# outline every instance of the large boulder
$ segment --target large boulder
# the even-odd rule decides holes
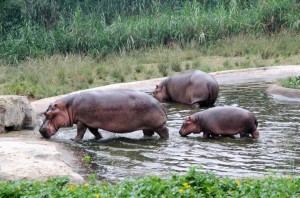
[[[27,98],[28,97],[23,96],[11,95],[2,95],[4,96],[0,96],[0,133],[17,130],[26,129],[34,129],[33,109]]]

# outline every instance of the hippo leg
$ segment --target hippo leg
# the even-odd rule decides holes
[[[153,135],[154,133],[154,131],[148,130],[143,130],[144,137],[145,136],[149,136],[149,137]]]
[[[99,133],[97,128],[92,128],[90,127],[88,128],[90,132],[94,135],[96,140],[103,138],[102,137],[101,133]]]
[[[249,138],[250,137],[249,133],[240,133],[240,138]]]
[[[87,127],[84,123],[80,122],[78,122],[77,125],[77,135],[73,140],[76,142],[78,142],[82,140],[87,128]]]
[[[209,135],[213,138],[219,138],[220,136],[220,135],[212,133]]]
[[[169,131],[167,127],[165,126],[162,127],[154,131],[164,140],[167,140],[169,137]]]
[[[204,138],[206,139],[210,137],[210,134],[207,132],[203,132],[203,138]]]
[[[195,109],[200,108],[200,104],[198,103],[193,103],[192,105],[192,109],[193,108]]]
[[[223,137],[229,137],[233,139],[235,139],[235,136],[233,135],[220,135]]]

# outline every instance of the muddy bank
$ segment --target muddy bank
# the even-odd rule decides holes
[[[83,177],[79,174],[80,166],[80,160],[75,152],[67,146],[57,142],[43,139],[38,132],[39,122],[34,130],[28,131],[12,132],[0,135],[0,178],[3,179],[13,180],[22,179],[35,179],[42,180],[51,177],[63,175],[68,175],[75,181],[83,181]],[[290,76],[295,76],[300,74],[300,66],[276,66],[274,67],[267,67],[256,69],[236,70],[210,73],[215,77],[219,84],[229,84],[251,82],[261,80],[273,81],[277,79],[284,78]],[[130,88],[140,90],[150,90],[154,88],[156,84],[160,82],[163,78],[159,78],[144,81],[116,84],[95,88],[94,89]],[[48,98],[32,102],[32,106],[36,116],[40,116],[41,113],[46,110],[47,106],[61,96],[55,96],[57,97]]]

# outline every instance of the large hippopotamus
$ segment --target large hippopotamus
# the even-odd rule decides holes
[[[199,112],[187,117],[182,126],[179,132],[180,136],[186,136],[192,133],[199,133],[203,132],[203,137],[206,138],[211,136],[215,137],[222,136],[232,136],[240,133],[240,137],[249,137],[249,133],[255,139],[259,138],[259,133],[257,129],[258,123],[255,115],[251,112],[242,108],[238,107],[228,106],[223,107],[216,107],[210,108],[201,112]]]
[[[190,70],[190,71],[179,73],[165,79],[157,85],[153,93],[153,97],[162,102],[177,102],[190,105],[197,106],[213,106],[218,96],[219,91],[219,87],[217,82],[214,77],[207,73],[203,72],[199,70]]]
[[[45,118],[42,125],[39,130],[42,136],[49,139],[52,136],[62,127],[72,127],[75,123],[77,126],[77,135],[74,140],[78,141],[82,140],[87,128],[94,135],[96,140],[102,138],[101,134],[98,132],[98,128],[112,132],[119,133],[131,132],[142,129],[145,136],[152,136],[155,132],[163,139],[168,139],[169,135],[166,125],[166,114],[160,103],[150,95],[139,91],[127,89],[117,89],[115,90],[106,90],[86,91],[65,96],[57,100],[52,105],[51,103],[44,114]]]

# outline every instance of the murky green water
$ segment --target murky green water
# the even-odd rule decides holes
[[[167,176],[175,172],[179,173],[184,172],[192,166],[196,166],[201,165],[204,171],[208,170],[213,171],[217,174],[232,177],[253,177],[276,173],[280,175],[300,175],[300,151],[299,147],[300,143],[300,101],[296,102],[288,101],[281,101],[268,96],[265,91],[269,84],[265,82],[257,82],[253,83],[220,86],[220,92],[216,105],[220,106],[229,105],[236,105],[247,109],[255,113],[257,117],[259,125],[260,137],[258,140],[235,138],[203,139],[201,134],[193,134],[186,138],[180,136],[178,132],[185,116],[192,114],[203,109],[193,109],[187,106],[172,104],[166,104],[168,119],[167,125],[170,131],[170,137],[168,141],[160,140],[157,134],[150,138],[144,138],[141,131],[125,134],[116,134],[100,130],[104,138],[99,141],[92,141],[93,136],[87,131],[84,142],[76,145],[90,153],[94,157],[92,162],[96,164],[94,172],[97,172],[100,177],[107,180],[119,180],[125,177],[134,176],[154,175]],[[70,142],[69,139],[75,137],[76,129],[60,129],[59,133],[52,138],[58,141],[63,141]]]

